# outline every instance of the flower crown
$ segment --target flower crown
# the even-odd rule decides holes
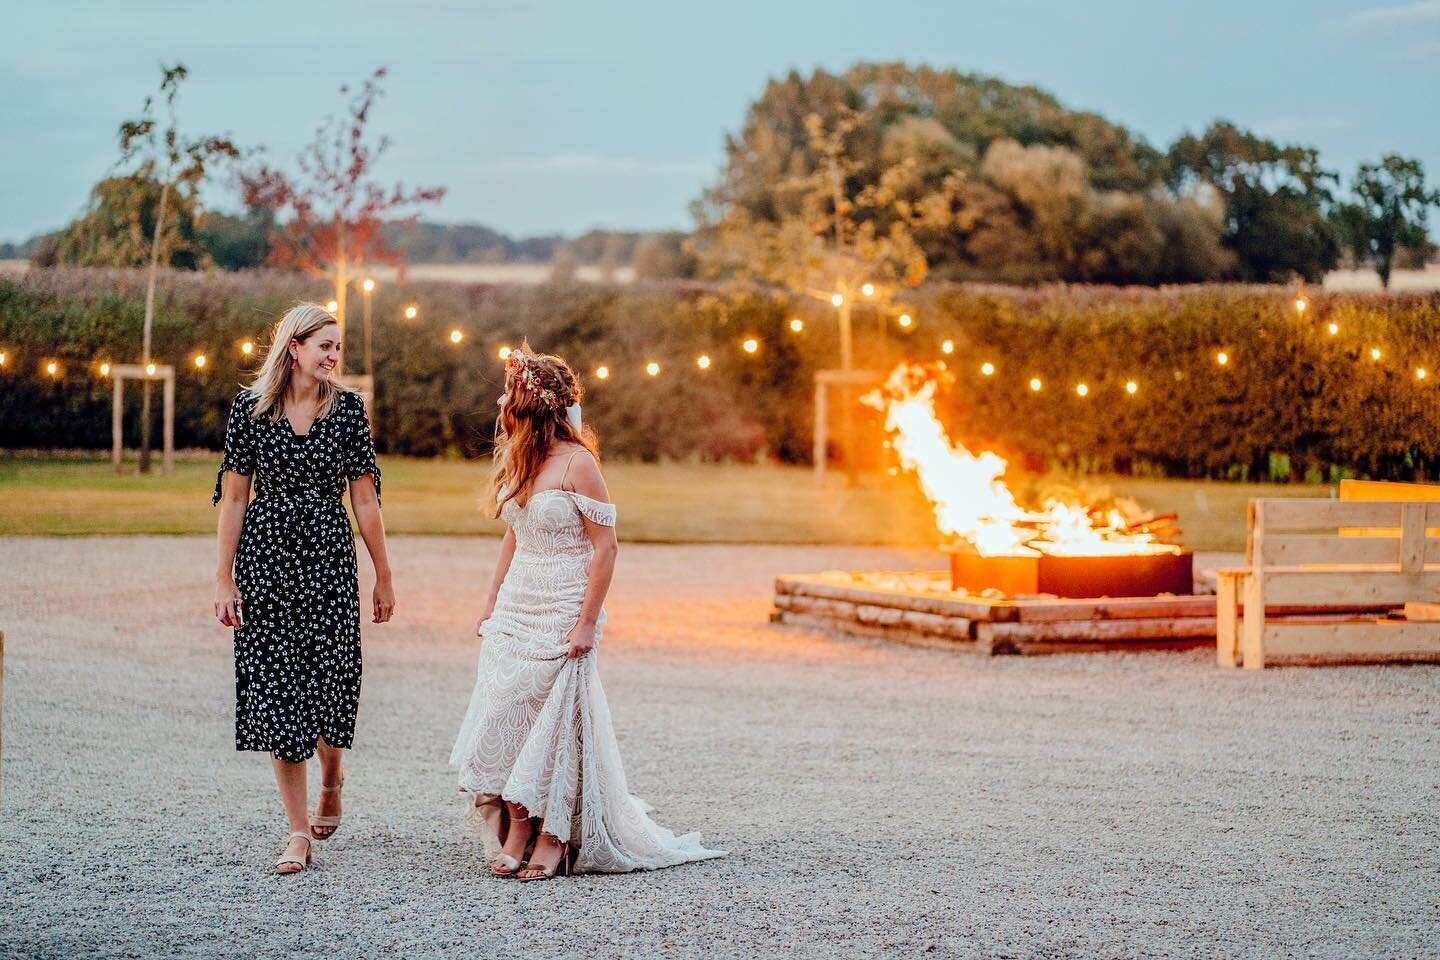
[[[524,353],[517,349],[512,351],[507,361],[507,370],[512,374],[513,382],[527,391],[538,396],[540,402],[553,412],[558,411],[565,405],[556,390],[542,384],[540,374],[533,362],[535,358]]]

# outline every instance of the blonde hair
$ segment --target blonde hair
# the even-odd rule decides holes
[[[552,355],[538,355],[531,352],[527,341],[513,351],[507,363],[505,385],[507,401],[496,424],[494,455],[495,468],[485,503],[490,516],[498,517],[506,501],[527,502],[538,474],[557,443],[568,442],[584,447],[599,462],[598,446],[594,432],[587,427],[577,431],[567,417],[566,408],[582,399],[583,391],[574,373],[562,358]]]
[[[257,398],[250,417],[257,420],[268,414],[273,423],[284,414],[284,401],[292,376],[292,366],[288,346],[293,340],[302,343],[323,327],[337,322],[335,317],[318,304],[307,302],[292,306],[276,324],[264,359],[255,379],[248,388]],[[346,389],[331,379],[319,383],[320,403],[315,419],[322,419],[332,412],[338,395]]]

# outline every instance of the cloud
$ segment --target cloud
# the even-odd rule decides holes
[[[543,157],[506,159],[466,164],[466,170],[471,173],[490,174],[532,173],[539,172],[611,176],[677,176],[692,177],[713,172],[714,164],[702,162],[674,161],[657,161],[639,158],[609,156],[585,153],[563,153]]]
[[[1345,26],[1361,28],[1388,28],[1430,22],[1440,22],[1440,0],[1418,0],[1412,3],[1369,8],[1354,12],[1345,17],[1343,22]]]

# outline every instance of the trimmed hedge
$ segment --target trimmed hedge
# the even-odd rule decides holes
[[[1222,286],[1137,289],[1054,287],[1032,291],[964,285],[927,292],[914,303],[918,323],[908,333],[856,309],[856,354],[862,365],[881,371],[900,359],[940,360],[943,339],[957,345],[944,359],[957,379],[941,405],[954,437],[999,451],[1031,468],[1129,472],[1198,477],[1327,479],[1341,473],[1400,479],[1433,478],[1440,472],[1440,372],[1419,381],[1414,368],[1440,369],[1440,295],[1321,294],[1298,316],[1288,288]],[[608,455],[629,459],[677,458],[806,461],[810,455],[813,373],[834,364],[837,338],[832,308],[690,286],[620,288],[572,284],[532,287],[386,284],[374,300],[377,442],[384,453],[473,457],[487,451],[503,372],[496,350],[527,335],[534,348],[563,354],[578,369],[587,390],[586,413]],[[124,360],[138,354],[145,282],[140,271],[49,270],[0,279],[0,421],[0,447],[109,448],[109,387],[95,368],[99,359]],[[270,324],[294,300],[325,298],[324,286],[291,273],[171,273],[161,282],[154,333],[156,359],[177,364],[177,446],[217,447],[230,400],[256,361],[239,353],[242,339],[261,343]],[[348,369],[359,367],[362,347],[358,297],[347,333]],[[129,390],[126,443],[135,444],[139,390]],[[747,335],[762,340],[753,357],[739,348]],[[63,366],[57,379],[42,372],[50,358]],[[714,360],[705,372],[694,364],[702,351]],[[807,321],[803,333],[788,331],[795,315]],[[203,350],[209,363],[198,371],[190,359]],[[419,305],[417,320],[402,318],[408,303]],[[643,372],[651,359],[662,366],[657,378]],[[458,347],[447,338],[453,327],[465,334]],[[979,373],[985,360],[997,367],[992,378]],[[1219,349],[1232,358],[1223,368],[1213,358]],[[612,372],[605,381],[593,374],[602,363]]]

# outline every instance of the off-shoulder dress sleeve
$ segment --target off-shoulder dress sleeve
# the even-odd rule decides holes
[[[596,500],[574,491],[566,491],[570,496],[581,514],[587,519],[597,524],[615,527],[617,516],[615,504]]]

